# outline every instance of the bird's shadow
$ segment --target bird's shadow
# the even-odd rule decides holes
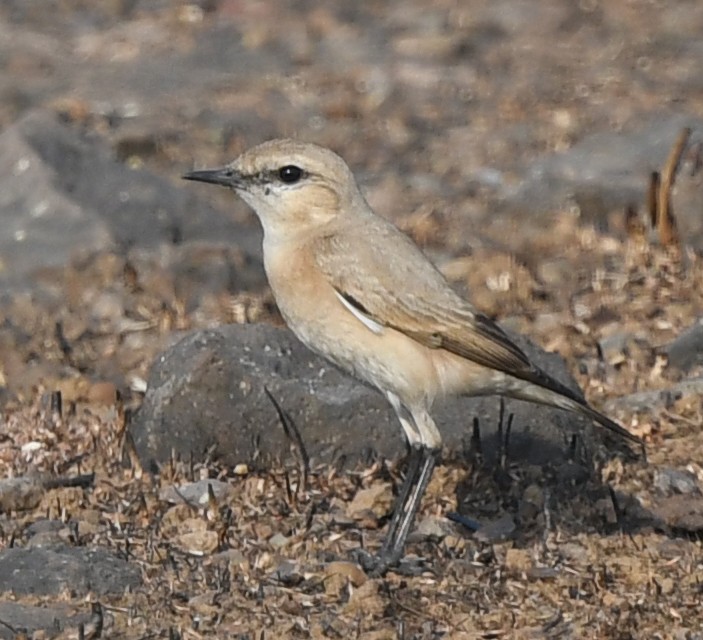
[[[586,532],[607,536],[617,533],[632,534],[639,532],[656,530],[672,536],[678,535],[655,514],[642,506],[636,496],[615,486],[618,475],[646,473],[646,460],[624,447],[597,439],[584,440],[578,432],[566,437],[563,448],[552,440],[541,439],[538,430],[512,429],[512,415],[505,418],[501,410],[501,426],[486,435],[481,434],[479,420],[474,421],[473,430],[462,451],[455,451],[443,460],[447,464],[457,463],[468,470],[456,489],[457,513],[448,515],[468,534],[472,531],[483,543],[510,539],[520,546],[528,546],[553,529],[570,536]]]

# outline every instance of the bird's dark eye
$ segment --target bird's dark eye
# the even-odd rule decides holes
[[[279,169],[278,174],[281,181],[288,184],[292,184],[298,182],[303,175],[303,170],[295,165],[288,165]]]

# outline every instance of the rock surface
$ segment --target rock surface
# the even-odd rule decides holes
[[[694,324],[680,334],[671,342],[660,350],[667,356],[668,365],[685,372],[698,365],[703,364],[703,318],[699,318]]]
[[[599,132],[585,137],[568,150],[539,157],[527,167],[520,183],[498,195],[511,208],[523,211],[527,208],[535,214],[574,207],[582,220],[605,229],[609,227],[608,216],[615,211],[623,211],[629,204],[644,210],[647,187],[651,171],[661,171],[680,131],[685,127],[691,127],[694,132],[688,146],[693,149],[703,138],[703,120],[689,115],[657,115],[649,118],[631,132]],[[703,219],[700,214],[703,197],[703,177],[700,172],[680,171],[671,203],[684,239],[699,250],[703,250]]]
[[[90,615],[79,611],[77,607],[64,605],[44,606],[36,606],[6,601],[0,603],[0,630],[0,640],[16,640],[22,632],[32,638],[35,632],[43,631],[48,637],[69,627],[77,629],[79,625],[87,623]]]
[[[176,246],[197,242],[220,243],[230,238],[244,255],[246,268],[241,271],[243,278],[258,286],[264,283],[260,262],[260,233],[254,226],[244,227],[198,200],[193,190],[177,189],[167,180],[145,169],[137,171],[120,162],[105,141],[93,135],[79,134],[48,111],[35,110],[0,133],[0,215],[4,223],[0,227],[0,281],[22,282],[42,268],[67,264],[74,256],[115,249],[123,251],[136,247],[156,252],[161,245]]]
[[[119,594],[129,588],[136,588],[141,582],[138,569],[103,549],[76,548],[52,545],[51,548],[8,548],[0,551],[0,592],[11,592],[16,595],[57,595],[65,590],[78,594],[85,595],[92,593],[99,596],[110,594]]]
[[[308,350],[286,329],[262,325],[233,325],[191,334],[157,358],[149,380],[147,394],[131,428],[139,453],[145,461],[167,461],[173,451],[185,458],[201,459],[207,451],[231,465],[286,458],[291,448],[266,388],[295,422],[313,462],[332,462],[341,457],[352,463],[373,453],[392,458],[406,451],[398,422],[386,400],[375,390],[360,384]],[[509,448],[524,461],[540,463],[564,457],[570,434],[578,430],[590,444],[592,428],[585,420],[567,413],[523,402],[509,401],[505,412],[515,414]],[[478,418],[485,455],[495,453],[500,401],[494,397],[474,399],[449,399],[438,403],[434,412],[446,445],[455,450],[466,445],[471,437],[473,418]],[[543,352],[523,339],[518,342],[538,365],[574,389],[574,384],[561,357]]]

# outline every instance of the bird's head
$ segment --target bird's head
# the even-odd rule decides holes
[[[289,236],[299,231],[306,232],[312,228],[324,226],[344,212],[367,207],[350,170],[344,161],[335,153],[319,146],[288,139],[275,139],[249,149],[224,168],[194,171],[183,175],[185,179],[221,185],[232,189],[253,208],[261,220],[266,234]]]

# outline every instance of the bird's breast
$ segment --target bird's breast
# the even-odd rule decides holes
[[[267,255],[265,250],[265,263],[268,279],[281,314],[289,327],[307,347],[353,375],[384,391],[393,391],[405,404],[430,403],[441,391],[442,383],[434,364],[432,351],[402,333],[388,327],[366,322],[346,306],[335,290],[316,266],[312,256],[303,252],[275,251],[273,255]]]

